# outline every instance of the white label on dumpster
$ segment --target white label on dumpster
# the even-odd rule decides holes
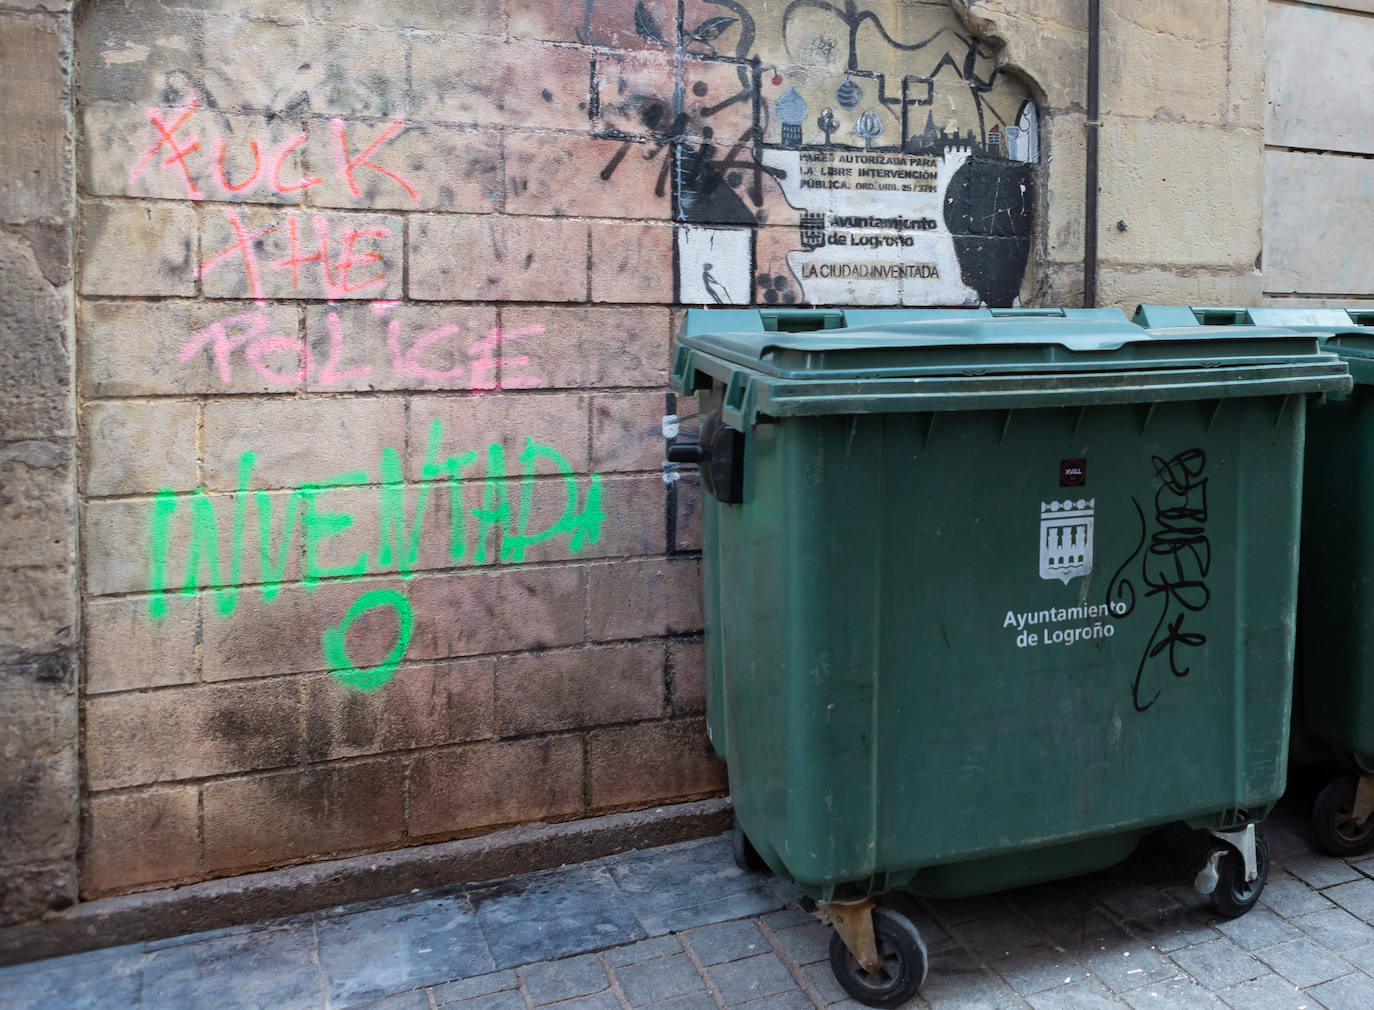
[[[1093,562],[1094,499],[1041,502],[1039,572],[1042,579],[1058,579],[1067,585],[1071,579],[1091,573]]]
[[[1072,645],[1077,643],[1112,637],[1116,631],[1111,621],[1125,616],[1130,608],[1123,602],[1118,601],[1100,604],[1080,604],[1068,607],[1054,607],[1027,611],[1007,610],[1002,627],[1015,635],[1015,643],[1018,648],[1036,647],[1046,645]]]

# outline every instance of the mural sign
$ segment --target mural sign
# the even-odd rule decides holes
[[[748,8],[734,0],[707,0],[688,6],[720,9],[697,25],[661,4],[637,4],[633,28],[647,48],[670,51],[677,63],[672,94],[637,93],[631,70],[595,72],[601,93],[593,104],[594,126],[626,143],[601,173],[608,180],[631,147],[641,144],[645,159],[667,152],[658,186],[670,176],[677,233],[678,300],[690,304],[1010,305],[1018,298],[1032,229],[1033,167],[1039,156],[1037,110],[1025,84],[997,69],[996,50],[972,35],[949,7],[872,5],[808,0]],[[589,27],[596,3],[587,1]]]

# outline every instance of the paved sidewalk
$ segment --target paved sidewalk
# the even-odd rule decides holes
[[[664,847],[505,880],[414,894],[235,928],[87,953],[0,970],[0,1007],[4,1010],[342,1010],[532,1010],[716,1010],[740,1006],[748,1010],[856,1010],[829,973],[826,930],[794,905],[797,891],[774,878],[741,874],[731,862],[728,836]],[[972,899],[926,902],[921,931],[933,953],[923,996],[908,1005],[936,1010],[1074,1010],[1218,1007],[1251,1010],[1372,1010],[1374,1001],[1374,856],[1350,863],[1313,852],[1303,818],[1289,814],[1264,826],[1274,866],[1260,905],[1238,921],[1219,920],[1187,886],[1197,865],[1196,853],[1158,841],[1112,872]]]

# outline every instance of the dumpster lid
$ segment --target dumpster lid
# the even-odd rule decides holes
[[[1319,348],[1319,334],[1278,327],[1184,325],[1150,330],[1127,322],[1120,313],[1045,316],[1027,311],[1000,318],[975,312],[911,312],[907,318],[860,316],[857,310],[823,310],[780,317],[772,327],[760,312],[748,310],[690,310],[674,354],[671,389],[689,395],[719,383],[725,387],[720,407],[723,424],[743,430],[763,418],[843,413],[919,412],[1134,403],[1344,392],[1351,388],[1349,369],[1342,357]]]
[[[1009,318],[938,318],[799,332],[768,331],[703,333],[700,319],[678,341],[684,346],[766,375],[791,378],[851,379],[981,374],[1045,373],[1210,367],[1284,362],[1314,354],[1318,350],[1315,336],[1279,327],[1210,328],[1182,327],[1147,330],[1121,319],[1026,317]]]
[[[1210,332],[1218,332],[1223,328],[1279,327],[1313,335],[1321,341],[1323,348],[1349,358],[1374,359],[1374,309],[1313,306],[1276,306],[1254,307],[1141,305],[1137,307],[1134,322],[1145,327],[1201,327]],[[1371,377],[1362,367],[1356,381],[1369,381]]]

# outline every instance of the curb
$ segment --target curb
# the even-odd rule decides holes
[[[495,879],[723,832],[731,825],[730,799],[718,798],[554,824],[534,823],[475,837],[208,881],[183,886],[89,901],[31,922],[0,929],[0,966],[227,927],[442,886]]]

